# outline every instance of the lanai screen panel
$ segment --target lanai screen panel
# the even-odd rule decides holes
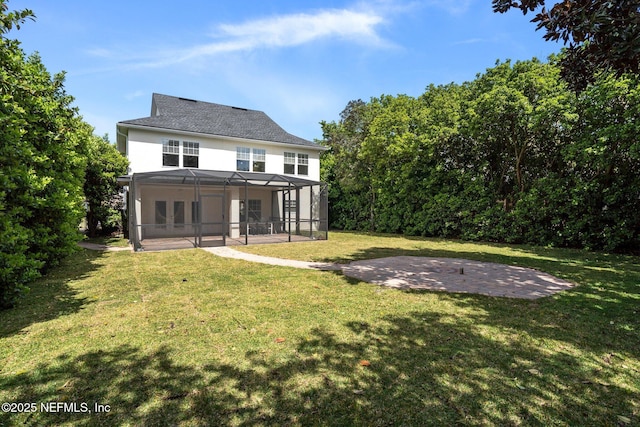
[[[194,209],[201,209],[202,202],[217,186],[223,195],[224,210],[233,211],[233,202],[248,210],[250,202],[249,195],[260,189],[271,191],[272,206],[265,206],[265,216],[259,219],[246,217],[237,223],[229,219],[231,214],[221,214],[222,244],[227,244],[227,238],[231,236],[229,231],[236,225],[244,238],[244,244],[250,243],[249,239],[258,229],[258,234],[288,235],[287,241],[291,241],[292,236],[303,236],[312,239],[326,239],[328,230],[328,208],[326,184],[292,176],[263,173],[218,171],[195,169],[175,169],[175,170],[140,173],[121,178],[121,182],[129,182],[129,220],[130,238],[136,250],[141,250],[144,237],[143,229],[161,229],[167,225],[143,221],[141,195],[144,188],[162,187],[180,188],[192,195],[189,218],[193,222],[184,227],[184,236],[193,238],[193,246],[203,246],[203,228],[200,222],[203,216],[201,212],[196,214]]]

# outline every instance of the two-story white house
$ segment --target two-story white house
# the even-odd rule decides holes
[[[263,112],[153,93],[150,117],[122,121],[117,124],[117,147],[130,161],[129,174],[119,179],[128,191],[129,237],[136,250],[145,249],[145,243],[160,239],[186,239],[195,246],[246,243],[253,241],[290,241],[294,239],[327,239],[327,202],[326,185],[320,182],[320,154],[327,148],[287,133]]]

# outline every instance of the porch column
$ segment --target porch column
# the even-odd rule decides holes
[[[231,198],[230,202],[229,223],[229,234],[231,238],[240,238],[240,192],[238,186],[230,186],[230,192]]]

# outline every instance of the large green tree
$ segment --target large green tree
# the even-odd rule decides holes
[[[551,58],[547,64],[537,60],[498,63],[471,82],[460,85],[429,86],[420,97],[382,95],[367,102],[359,101],[349,103],[338,122],[324,123],[325,141],[331,148],[323,177],[332,185],[330,215],[334,227],[432,236],[616,250],[631,250],[640,246],[640,183],[636,172],[640,161],[640,147],[637,142],[640,95],[637,79],[604,74],[578,95],[570,91],[559,75],[558,58]]]
[[[640,143],[640,131],[640,78],[633,76],[616,77],[610,74],[603,74],[582,93],[577,102],[580,118],[572,143],[566,146],[564,156],[568,170],[566,175],[572,179],[572,193],[577,199],[572,203],[580,209],[583,222],[578,222],[573,226],[580,239],[571,244],[613,250],[618,248],[635,249],[640,248]]]
[[[88,142],[88,152],[87,165],[84,186],[84,192],[87,204],[87,223],[89,236],[94,237],[100,232],[107,233],[116,228],[121,221],[120,211],[122,207],[119,199],[120,189],[117,183],[118,176],[125,175],[129,164],[128,160],[109,141],[107,134],[101,138],[93,135]],[[98,224],[102,225],[98,231]]]
[[[332,227],[363,230],[372,230],[374,192],[371,179],[372,166],[361,160],[361,153],[362,143],[368,132],[371,113],[370,105],[361,100],[350,101],[341,114],[339,122],[321,122],[323,133],[323,143],[332,149],[323,154],[323,179],[329,182],[329,203],[332,207],[329,214],[329,220]]]
[[[598,72],[612,72],[619,76],[628,73],[638,74],[640,70],[640,0],[564,0],[560,1],[538,0],[493,0],[494,11],[503,13],[513,8],[520,9],[524,14],[535,12],[532,22],[537,23],[537,29],[545,31],[545,40],[562,41],[568,46],[561,62],[563,76],[575,90],[583,90],[589,83],[594,82]]]
[[[27,290],[26,284],[73,250],[78,237],[77,227],[83,214],[82,204],[83,198],[82,189],[86,158],[86,143],[93,129],[82,121],[72,103],[73,99],[64,90],[64,73],[51,75],[36,54],[27,57],[20,47],[19,42],[6,37],[8,31],[34,15],[29,11],[7,12],[6,1],[0,1],[0,234],[0,307],[12,306]]]
[[[559,80],[557,67],[535,60],[499,63],[477,78],[473,83],[474,91],[468,112],[468,134],[477,142],[480,153],[485,155],[485,167],[489,170],[491,183],[500,197],[504,199],[513,199],[526,190],[532,182],[554,166],[559,147],[568,140],[567,130],[575,116],[572,103],[573,98]]]

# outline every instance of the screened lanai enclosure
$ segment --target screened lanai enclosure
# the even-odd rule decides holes
[[[194,169],[177,169],[173,170],[139,173],[119,179],[128,189],[129,238],[136,251],[174,248],[284,242],[303,240],[326,240],[328,232],[328,209],[326,184],[293,176],[263,173],[217,171]]]

